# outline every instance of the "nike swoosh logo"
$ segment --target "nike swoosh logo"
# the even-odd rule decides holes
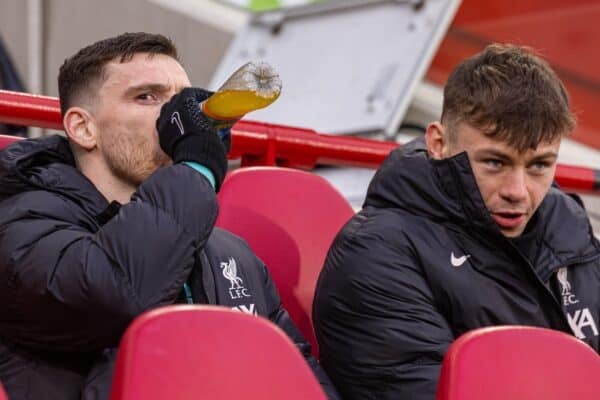
[[[184,134],[184,130],[183,125],[181,120],[180,115],[178,112],[174,112],[171,117],[171,121],[170,119],[171,124],[176,124],[179,130],[180,130],[180,134],[183,135]]]
[[[460,257],[456,257],[451,251],[451,262],[452,266],[457,267],[459,267],[463,265],[466,260],[471,256],[469,255],[464,255]]]

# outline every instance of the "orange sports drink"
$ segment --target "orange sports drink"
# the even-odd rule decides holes
[[[219,121],[238,120],[249,112],[266,107],[273,103],[280,96],[282,84],[278,74],[267,62],[248,62],[234,72],[216,92],[202,104],[202,110],[208,117]]]

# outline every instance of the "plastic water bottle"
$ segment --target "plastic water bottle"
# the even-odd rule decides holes
[[[202,111],[209,117],[218,121],[225,121],[238,120],[248,113],[269,106],[278,98],[281,92],[282,83],[276,70],[266,62],[248,62],[234,72],[216,92],[202,104]]]

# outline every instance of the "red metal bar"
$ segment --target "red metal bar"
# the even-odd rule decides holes
[[[231,158],[241,157],[244,165],[277,165],[311,169],[317,164],[347,166],[358,166],[370,168],[376,168],[392,150],[398,147],[398,143],[373,140],[361,138],[320,134],[312,130],[307,129],[248,121],[241,121],[234,126],[233,131]]]
[[[594,193],[600,195],[600,170],[590,168],[561,164],[557,166],[555,177],[558,184],[564,189],[577,191]]]
[[[276,165],[310,169],[317,165],[358,166],[376,169],[392,150],[398,147],[398,143],[343,136],[335,136],[317,133],[314,130],[249,121],[239,121],[232,130],[232,147],[229,158],[242,158],[242,165]],[[4,91],[0,90],[0,122],[22,125],[58,129],[62,129],[58,99],[49,97]],[[600,170],[597,169],[560,164],[557,168],[556,181],[566,190],[600,194]]]
[[[62,120],[60,114],[60,107],[58,99],[51,97],[27,94],[23,93],[0,90],[0,122],[17,125],[32,126],[63,130]]]

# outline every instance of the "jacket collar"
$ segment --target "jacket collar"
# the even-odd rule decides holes
[[[0,201],[15,194],[40,189],[57,193],[74,201],[91,215],[97,215],[103,212],[108,206],[108,202],[96,188],[76,167],[74,158],[66,138],[57,135],[49,137],[21,140],[12,144],[0,153]]]
[[[375,175],[369,186],[364,207],[389,208],[399,209],[411,214],[420,216],[466,233],[480,241],[488,241],[492,247],[506,247],[509,241],[503,235],[489,214],[474,177],[466,152],[441,160],[433,160],[428,157],[424,139],[419,138],[393,151]],[[531,222],[536,224],[527,228],[534,231],[540,247],[536,260],[531,260],[534,267],[543,280],[559,267],[600,256],[600,244],[593,234],[592,227],[582,206],[570,196],[552,187],[536,212],[536,216]]]

